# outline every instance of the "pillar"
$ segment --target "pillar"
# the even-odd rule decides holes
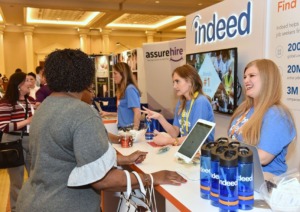
[[[35,70],[33,56],[34,56],[33,47],[33,38],[32,38],[34,27],[26,26],[22,28],[24,29],[23,30],[25,38],[25,42],[26,58],[26,72],[34,72]]]

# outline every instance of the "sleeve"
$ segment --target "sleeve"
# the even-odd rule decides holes
[[[95,117],[86,121],[77,128],[75,133],[73,137],[73,147],[77,165],[72,171],[69,176],[68,182],[68,186],[81,186],[89,184],[97,181],[103,178],[106,174],[112,167],[116,166],[116,152],[109,142],[107,134],[104,126],[99,117]]]
[[[275,109],[273,108],[268,111],[264,116],[261,131],[260,143],[258,144],[258,148],[259,148],[273,155],[278,155],[294,138],[296,134],[295,129],[293,125],[286,115],[279,111],[279,109]]]
[[[140,108],[140,98],[138,90],[132,85],[131,85],[127,87],[125,93],[126,91],[127,105],[128,103],[127,107],[130,108]]]
[[[14,131],[15,128],[16,130],[16,123],[12,123],[11,120],[11,115],[13,108],[10,104],[4,103],[0,103],[0,130],[4,132]]]

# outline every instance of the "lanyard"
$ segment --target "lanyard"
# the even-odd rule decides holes
[[[26,110],[22,104],[18,101],[17,100],[18,105],[23,108],[25,115],[26,113],[27,112],[28,114],[27,114],[29,117],[29,114],[28,111],[26,111]],[[34,110],[32,105],[28,100],[24,100],[27,101],[27,104],[28,102],[31,108],[31,110],[32,116],[34,114]],[[29,133],[30,127],[30,125],[26,125],[26,132]]]
[[[247,115],[250,110],[249,108],[237,121],[235,125],[231,128],[230,137],[232,138],[234,134],[234,133],[236,129],[238,134],[240,130],[240,127],[238,130],[238,126],[243,120]]]
[[[186,118],[185,124],[186,132],[187,134],[188,132],[188,126],[189,128],[188,122],[189,116],[193,105],[195,100],[197,97],[199,93],[197,92],[195,92],[188,111],[187,113],[186,110],[183,110],[181,116],[181,122],[183,126],[183,120],[185,116]]]

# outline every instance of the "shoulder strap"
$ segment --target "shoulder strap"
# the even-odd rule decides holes
[[[131,194],[132,189],[131,185],[131,181],[129,172],[126,170],[124,170],[125,174],[126,174],[127,182],[127,188],[125,196],[126,199],[130,199],[129,198]]]

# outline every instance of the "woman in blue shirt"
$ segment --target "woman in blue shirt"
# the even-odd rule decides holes
[[[282,94],[282,85],[280,72],[277,66],[273,61],[266,59],[259,59],[251,62],[247,65],[244,71],[244,83],[245,99],[236,110],[231,119],[228,134],[234,140],[245,142],[258,147],[258,151],[260,159],[264,172],[269,172],[275,175],[279,175],[287,171],[287,167],[285,159],[286,157],[288,146],[295,137],[296,135],[295,124],[291,113],[287,107],[281,102]]]
[[[146,113],[148,118],[157,119],[165,130],[172,137],[168,137],[162,134],[158,134],[154,137],[153,141],[160,145],[166,145],[168,144],[177,145],[181,144],[186,136],[190,131],[198,119],[203,119],[209,121],[214,122],[214,115],[212,107],[209,99],[204,93],[202,89],[203,85],[199,75],[194,67],[190,65],[183,65],[175,69],[172,74],[173,84],[174,89],[177,95],[180,98],[176,106],[174,120],[172,125],[164,118],[162,114],[152,111],[144,107],[144,113]],[[214,130],[209,136],[207,140],[212,142],[214,139]],[[177,138],[180,134],[181,138]]]
[[[127,63],[121,62],[113,65],[113,75],[114,81],[117,87],[117,91],[116,93],[119,104],[118,105],[117,115],[118,119],[118,128],[125,128],[138,130],[139,128],[141,115],[140,108],[140,97],[141,93],[133,76],[130,66]],[[102,111],[100,116],[112,115],[114,113]]]

